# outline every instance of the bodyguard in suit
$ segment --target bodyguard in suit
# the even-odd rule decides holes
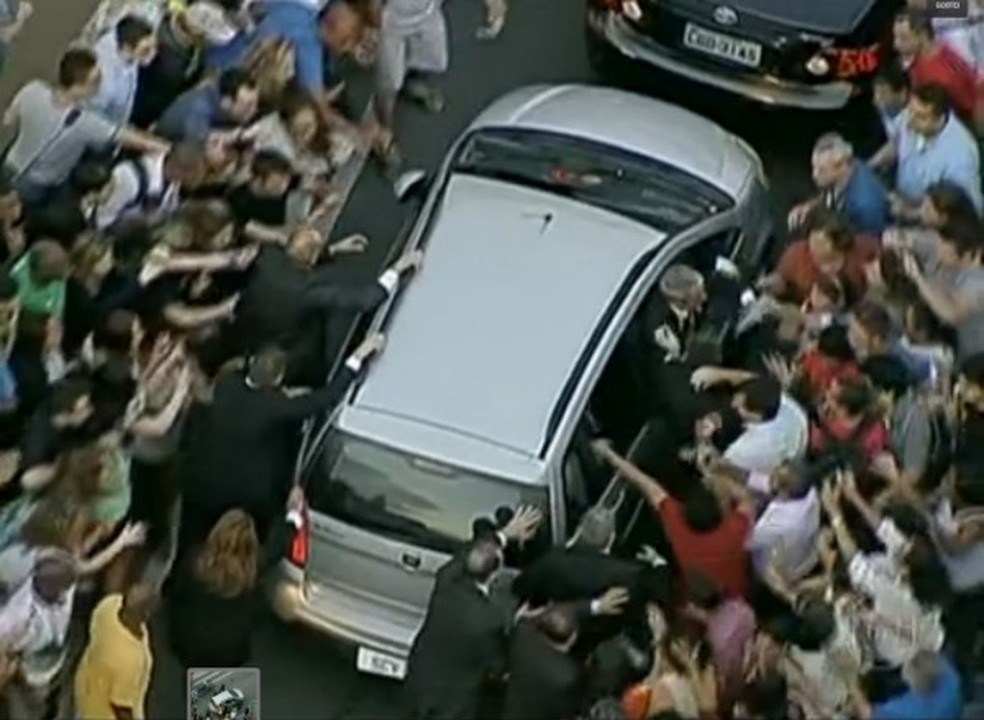
[[[615,539],[615,516],[610,510],[594,508],[585,513],[572,543],[566,548],[554,548],[515,579],[512,590],[522,603],[533,608],[560,603],[582,603],[581,608],[590,607],[590,612],[582,614],[579,650],[591,651],[597,644],[623,631],[648,648],[649,630],[645,607],[648,602],[668,601],[671,588],[670,568],[655,568],[640,561],[623,559],[611,555],[610,551]]]
[[[515,627],[510,646],[508,669],[508,679],[502,716],[502,720],[572,720],[580,708],[583,694],[580,688],[582,667],[570,653],[578,637],[575,608],[568,606],[552,606],[535,617],[521,620]]]
[[[508,523],[499,531],[475,539],[459,554],[438,571],[424,622],[414,641],[410,654],[405,688],[407,709],[412,720],[473,720],[483,716],[482,705],[491,682],[502,680],[507,664],[508,637],[513,621],[511,609],[495,601],[491,593],[492,583],[503,562],[503,552],[507,543],[531,540],[542,520],[542,514],[536,508],[519,508]]]

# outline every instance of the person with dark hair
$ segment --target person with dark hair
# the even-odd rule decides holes
[[[619,454],[604,439],[594,442],[593,447],[599,458],[606,462],[626,481],[637,489],[660,519],[679,568],[699,570],[720,585],[730,595],[745,596],[748,585],[749,556],[745,547],[750,538],[755,511],[754,502],[743,502],[722,511],[722,505],[713,491],[701,482],[694,483],[681,501],[671,497],[658,481]]]
[[[738,720],[778,720],[790,717],[789,689],[785,676],[777,670],[773,670],[758,675],[745,685],[742,695],[742,700],[734,707],[733,716]]]
[[[800,304],[806,300],[815,284],[825,275],[842,278],[849,300],[862,296],[866,288],[864,268],[878,254],[878,238],[865,235],[857,235],[840,214],[824,205],[818,205],[808,212],[802,224],[802,236],[787,247],[774,272],[760,282],[760,288],[781,299]]]
[[[893,198],[893,213],[902,220],[918,220],[920,206],[930,186],[942,180],[948,181],[964,190],[979,211],[982,205],[979,149],[972,134],[953,113],[945,90],[938,85],[928,84],[913,88],[907,107],[906,123],[869,162],[877,168],[887,170],[895,166],[895,186],[896,194]]]
[[[906,255],[904,259],[906,273],[914,284],[922,300],[939,320],[955,330],[956,337],[956,357],[957,363],[984,350],[984,267],[982,261],[984,226],[979,220],[954,220],[941,229],[938,253],[939,271],[929,278],[913,255]]]
[[[19,484],[23,489],[32,490],[43,488],[55,477],[57,461],[64,451],[76,445],[85,438],[85,426],[93,414],[92,385],[86,378],[71,376],[53,386],[49,396],[37,409],[27,422],[20,446]]]
[[[821,498],[831,526],[838,551],[847,566],[851,586],[870,603],[871,611],[881,619],[873,628],[873,649],[876,666],[869,678],[869,699],[878,702],[899,693],[903,689],[900,679],[901,667],[922,650],[939,651],[945,638],[941,612],[949,598],[949,585],[945,569],[929,539],[918,535],[906,536],[891,519],[883,519],[861,495],[851,473],[843,473],[825,482]],[[862,552],[845,522],[843,508],[844,501],[854,508],[869,528],[875,531],[886,550],[879,554]],[[907,628],[901,634],[897,628]]]
[[[861,365],[863,373],[865,363],[876,357],[885,358],[899,366],[902,372],[908,373],[916,383],[921,385],[929,382],[932,377],[932,368],[929,362],[908,352],[900,342],[900,333],[891,315],[884,305],[871,300],[865,300],[854,307],[848,320],[848,337]]]
[[[181,199],[182,191],[192,190],[204,182],[208,171],[205,144],[200,141],[187,140],[177,143],[165,153],[149,154],[120,160],[113,168],[110,192],[102,199],[94,210],[94,224],[98,230],[117,229],[128,221],[137,222],[152,226],[175,211]]]
[[[114,124],[121,126],[129,122],[132,113],[138,85],[139,69],[152,62],[157,52],[157,41],[154,27],[139,16],[128,14],[117,20],[112,32],[108,32],[94,44],[93,50],[98,58],[100,76],[99,87],[89,102],[89,107]]]
[[[98,88],[100,80],[97,56],[86,48],[72,48],[66,51],[59,62],[57,81],[54,87],[36,79],[24,86],[13,99],[4,116],[4,125],[16,125],[17,135],[4,156],[4,172],[11,178],[23,201],[29,205],[41,204],[68,179],[72,171],[87,150],[102,150],[115,144],[140,152],[160,152],[168,147],[157,138],[125,126],[121,127],[87,109],[86,105]]]
[[[502,568],[504,547],[513,542],[524,542],[535,535],[543,519],[542,511],[532,507],[518,507],[507,525],[490,537],[473,540],[438,570],[424,620],[411,645],[404,688],[404,703],[407,716],[412,720],[427,720],[438,717],[447,720],[467,720],[488,716],[487,697],[490,681],[500,681],[508,666],[508,637],[513,618],[500,607],[492,589],[493,578]]]
[[[265,542],[273,522],[283,511],[288,492],[291,437],[285,430],[337,403],[352,381],[383,347],[383,336],[375,334],[364,339],[329,382],[321,388],[307,394],[287,395],[282,386],[287,369],[287,354],[277,346],[264,348],[251,357],[245,372],[231,372],[219,378],[215,386],[212,403],[192,438],[180,475],[183,489],[181,523],[185,545],[199,541],[225,511],[241,507],[254,518],[261,542]]]
[[[55,240],[68,250],[73,247],[81,235],[95,229],[96,212],[112,191],[111,178],[112,167],[108,162],[94,158],[81,161],[72,172],[69,182],[53,194],[44,205],[30,208],[25,227],[28,240],[32,243],[45,238]]]
[[[903,67],[906,68],[910,83],[916,89],[931,84],[936,84],[945,90],[950,103],[966,122],[973,122],[978,108],[976,70],[965,60],[947,45],[936,40],[930,16],[928,12],[907,8],[897,13],[893,27],[893,44]]]
[[[521,620],[512,631],[507,666],[507,677],[502,716],[502,720],[526,720],[530,718],[573,718],[581,706],[583,691],[581,683],[582,667],[572,654],[578,635],[578,624],[575,609],[569,606],[555,605],[533,618]]]
[[[833,383],[859,376],[860,371],[854,351],[848,336],[847,328],[841,324],[832,324],[822,330],[819,334],[815,347],[809,348],[798,358],[798,378],[804,395],[811,401],[811,405],[822,398]]]
[[[156,125],[156,131],[162,136],[174,142],[191,140],[203,143],[214,131],[242,128],[254,119],[258,109],[259,95],[254,81],[245,71],[238,69],[225,70],[217,79],[208,80],[180,95],[163,114]]]
[[[277,151],[261,149],[256,152],[252,162],[250,176],[247,181],[232,188],[229,193],[228,200],[238,223],[247,235],[266,230],[282,231],[288,223],[289,194],[297,187],[298,182],[291,162]]]
[[[833,383],[826,394],[816,421],[811,425],[810,440],[810,450],[814,457],[820,457],[845,453],[861,462],[869,462],[886,448],[889,440],[888,432],[882,420],[882,409],[875,389],[866,377],[856,377]]]
[[[23,309],[56,317],[60,320],[64,315],[66,294],[66,283],[70,270],[70,264],[68,255],[63,247],[53,240],[40,240],[10,269],[10,276],[18,283],[18,296]]]
[[[878,71],[872,80],[872,89],[874,105],[877,110],[882,123],[886,139],[892,139],[902,128],[905,121],[904,109],[907,105],[910,87],[908,77],[903,68],[897,63],[881,63]]]
[[[648,602],[669,603],[672,582],[666,567],[652,568],[639,561],[615,557],[611,553],[616,531],[614,514],[598,507],[585,512],[569,546],[552,549],[517,576],[512,585],[512,591],[519,601],[534,607],[543,607],[552,603],[587,602],[601,597],[612,588],[624,588],[623,607],[618,615],[593,616],[582,620],[580,648],[590,651],[599,643],[621,632],[644,647],[650,642],[644,608]],[[650,598],[649,590],[660,594]]]
[[[27,216],[17,190],[0,171],[0,264],[5,266],[17,260],[26,248],[27,242],[27,233],[25,227]]]
[[[745,657],[746,649],[755,637],[757,623],[755,614],[744,598],[726,595],[721,587],[712,579],[697,570],[687,573],[688,602],[684,610],[686,617],[698,623],[711,647],[713,662],[718,674],[720,706],[722,712],[726,717],[740,697],[745,677]]]

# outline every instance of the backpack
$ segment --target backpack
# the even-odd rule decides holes
[[[133,172],[137,181],[137,193],[122,211],[121,215],[136,211],[149,211],[157,209],[163,199],[164,191],[157,193],[151,193],[151,179],[147,168],[141,156],[123,161]]]

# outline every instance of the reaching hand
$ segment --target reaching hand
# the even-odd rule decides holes
[[[394,270],[401,275],[409,271],[419,269],[423,261],[423,252],[420,250],[410,250],[403,254],[396,262],[393,266]]]
[[[723,383],[725,379],[720,368],[709,366],[705,366],[697,369],[692,373],[690,380],[692,387],[698,391],[703,391]]]
[[[617,454],[612,445],[610,440],[603,438],[599,438],[591,441],[591,448],[595,455],[601,460],[605,462],[610,462]]]
[[[788,390],[796,376],[791,363],[776,352],[768,355],[763,356],[763,362],[765,367],[768,371],[780,384],[783,388]]]
[[[602,616],[616,616],[621,614],[629,600],[629,593],[627,589],[623,587],[612,587],[605,591],[602,595],[594,601],[595,614]]]
[[[381,333],[372,333],[366,337],[352,355],[360,361],[364,361],[368,359],[381,351],[385,344],[385,336]]]
[[[354,234],[345,238],[330,245],[329,250],[329,255],[350,254],[357,254],[365,252],[369,245],[369,240],[364,234]]]
[[[513,541],[524,542],[533,538],[543,521],[544,516],[541,510],[534,506],[519,506],[510,520],[500,531],[507,541]]]
[[[146,540],[148,529],[146,523],[128,523],[122,530],[119,537],[122,548],[128,548],[142,545]]]

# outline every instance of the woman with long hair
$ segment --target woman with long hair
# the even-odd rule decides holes
[[[278,106],[285,91],[294,79],[295,73],[295,52],[293,44],[284,38],[264,38],[257,41],[244,58],[241,67],[255,83],[258,91],[261,112],[275,111]]]
[[[169,632],[172,649],[185,667],[239,667],[248,661],[251,653],[251,627],[258,604],[256,591],[260,560],[260,545],[253,519],[242,510],[234,509],[226,512],[213,527],[202,545],[187,552],[176,571],[168,598]]]

